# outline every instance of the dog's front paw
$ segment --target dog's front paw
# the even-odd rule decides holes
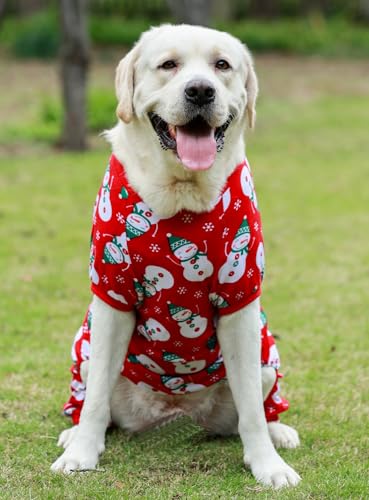
[[[80,470],[80,471],[91,470],[95,469],[98,463],[99,454],[104,451],[104,444],[96,442],[95,438],[82,438],[78,436],[70,442],[64,452],[51,466],[51,470],[55,472],[63,472],[67,474]]]
[[[251,470],[256,480],[266,486],[271,486],[276,489],[291,486],[296,486],[302,478],[276,453],[273,456],[255,461],[251,460],[251,462],[249,457],[245,457],[251,467]]]
[[[57,446],[63,447],[65,449],[70,445],[74,438],[78,429],[78,425],[76,425],[63,431],[61,433],[58,440]]]
[[[288,448],[297,448],[300,444],[299,437],[297,431],[293,428],[287,425],[283,424],[279,422],[268,422],[268,428],[271,439],[275,447]]]

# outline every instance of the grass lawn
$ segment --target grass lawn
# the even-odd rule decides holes
[[[178,421],[161,430],[130,438],[116,430],[109,432],[99,471],[66,477],[49,473],[49,466],[61,452],[56,446],[57,435],[70,424],[59,412],[68,392],[71,342],[90,298],[87,272],[91,210],[108,156],[108,149],[102,142],[85,154],[61,154],[48,147],[15,140],[0,144],[0,497],[4,499],[179,499],[186,498],[335,499],[368,498],[369,436],[368,401],[369,303],[369,170],[368,111],[369,107],[368,68],[364,63],[266,57],[256,59],[262,88],[257,127],[249,139],[248,157],[253,167],[263,217],[267,254],[267,272],[264,289],[264,302],[272,329],[278,334],[284,374],[283,390],[292,405],[283,420],[299,429],[302,445],[298,450],[282,450],[281,454],[303,477],[300,487],[276,493],[258,486],[242,464],[242,449],[238,439],[212,439],[188,421]],[[0,81],[0,104],[8,110],[0,115],[1,122],[22,120],[43,92],[55,92],[57,88],[44,77],[54,71],[49,65],[17,66],[7,61],[8,75],[18,75],[12,83]],[[95,67],[92,82],[111,81],[112,65]],[[25,93],[22,83],[31,75],[40,76],[39,85]]]

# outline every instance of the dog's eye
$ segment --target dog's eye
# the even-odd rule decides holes
[[[167,60],[159,66],[159,69],[167,70],[171,70],[176,68],[177,66],[176,62],[173,60]]]
[[[223,59],[221,59],[217,61],[216,60],[215,67],[218,69],[223,71],[227,70],[231,68],[230,64],[225,60]]]

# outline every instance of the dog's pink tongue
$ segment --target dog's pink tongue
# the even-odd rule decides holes
[[[215,160],[217,149],[216,142],[214,136],[214,129],[207,127],[207,130],[202,130],[195,133],[190,133],[187,127],[177,126],[176,133],[177,153],[182,163],[188,168],[192,170],[205,170],[211,167]]]

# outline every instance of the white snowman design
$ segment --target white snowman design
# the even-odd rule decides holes
[[[133,363],[139,363],[152,372],[157,374],[164,375],[164,370],[154,361],[146,355],[144,354],[140,354],[138,355],[130,355],[128,356],[128,360]]]
[[[268,361],[267,365],[270,366],[271,366],[277,369],[280,367],[280,363],[279,354],[277,348],[275,344],[274,343],[271,347],[270,345]],[[271,335],[270,333],[269,331],[269,335]]]
[[[121,235],[117,236],[113,236],[112,241],[106,243],[104,248],[103,259],[103,263],[108,264],[120,264],[124,263],[128,265],[126,268],[121,270],[126,270],[131,264],[131,260],[129,255],[127,241],[127,236],[125,231]],[[106,236],[106,234],[103,235]]]
[[[103,180],[102,185],[100,197],[98,204],[98,214],[102,221],[106,222],[110,220],[112,216],[112,206],[110,197],[110,193],[111,187],[113,181],[113,177],[110,182],[110,164],[106,170]]]
[[[187,361],[179,356],[173,353],[167,352],[163,352],[163,360],[169,362],[173,363],[175,372],[177,374],[185,374],[196,373],[200,371],[205,368],[206,364],[205,360],[197,360]]]
[[[280,392],[278,384],[277,387],[277,391],[272,394],[272,400],[277,404],[278,404],[282,403],[282,399],[279,394]]]
[[[99,193],[97,193],[94,205],[93,210],[92,216],[93,224],[95,224],[96,220],[95,221],[97,210],[98,210],[99,198]]]
[[[176,237],[169,233],[167,235],[170,248],[175,257],[179,260],[183,270],[183,275],[188,281],[195,282],[200,282],[211,276],[214,270],[213,265],[207,257],[206,243],[204,240],[205,251],[201,252],[196,244],[184,238]],[[166,256],[171,260],[170,256]],[[176,264],[178,262],[172,261]]]
[[[265,270],[265,263],[264,246],[262,242],[260,242],[257,249],[256,256],[256,264],[260,272],[261,276],[262,280],[263,279]]]
[[[222,296],[214,292],[211,292],[209,295],[209,299],[213,306],[217,308],[224,308],[229,306],[229,304],[226,299]]]
[[[180,329],[180,333],[183,337],[190,338],[196,338],[202,335],[205,331],[207,327],[208,323],[207,318],[202,317],[198,314],[193,313],[190,309],[175,305],[167,301],[169,311],[172,318],[174,320],[178,323]]]
[[[159,322],[153,318],[149,318],[144,325],[139,325],[137,328],[138,332],[145,337],[148,341],[166,341],[170,339],[170,335],[167,329]]]
[[[265,343],[269,344],[269,351],[268,355],[267,366],[271,366],[276,369],[279,369],[280,365],[280,361],[279,354],[276,344],[274,342],[270,346],[268,339]],[[265,314],[262,310],[260,316],[260,323],[261,329],[266,326],[267,322],[267,319]],[[272,334],[268,328],[266,331],[266,336],[268,337],[272,337]]]
[[[201,384],[189,383],[185,383],[184,379],[180,377],[170,376],[166,375],[161,377],[162,383],[166,387],[174,394],[184,394],[187,392],[195,392],[205,388],[205,386]]]
[[[81,338],[83,334],[83,327],[81,326],[77,331],[72,345],[71,354],[72,360],[74,363],[77,362],[77,354],[75,349],[76,345],[76,344]]]
[[[127,305],[128,303],[124,296],[123,295],[118,293],[111,289],[107,291],[107,295],[114,299],[115,300],[122,303],[122,304]]]
[[[163,385],[173,393],[176,394],[184,394],[186,391],[186,385],[183,378],[174,376],[163,375],[161,378]]]
[[[244,195],[248,197],[252,202],[257,209],[258,204],[257,203],[257,199],[252,178],[251,173],[247,165],[246,165],[242,168],[240,176],[241,187]]]
[[[135,278],[133,280],[134,289],[136,293],[137,299],[137,301],[135,305],[138,306],[142,305],[145,295],[145,290],[144,288],[139,281]]]
[[[264,311],[261,308],[260,313],[260,318],[259,320],[260,328],[262,331],[263,327],[267,324],[267,317]],[[270,332],[269,333],[271,336]]]
[[[78,401],[83,401],[85,398],[86,390],[86,386],[84,383],[77,380],[72,380],[71,384],[72,394],[74,398]]]
[[[149,208],[147,204],[141,201],[134,205],[133,210],[127,217],[126,221],[126,225],[127,235],[129,239],[133,239],[142,235],[148,232],[152,225],[156,225],[156,229],[153,235],[153,238],[156,234],[157,228],[157,224],[161,219],[153,213],[153,211]]]
[[[170,289],[174,284],[174,279],[171,273],[165,269],[159,266],[150,265],[145,268],[144,279],[142,286],[144,293],[146,297],[153,297],[159,292],[164,289]]]
[[[223,211],[219,219],[222,219],[230,206],[231,200],[231,191],[230,187],[228,187],[223,194],[222,194],[218,197],[213,205],[214,208],[221,200],[222,202],[222,207]]]
[[[228,254],[226,253],[227,258],[225,263],[221,267],[218,274],[218,279],[220,284],[227,283],[234,283],[241,279],[245,272],[246,268],[246,261],[248,253],[248,245],[250,241],[250,229],[246,218],[244,218],[231,244],[231,250]]]
[[[89,270],[89,277],[93,284],[97,285],[99,282],[99,276],[96,270],[95,265],[96,253],[96,249],[95,247],[92,243],[90,249]]]

